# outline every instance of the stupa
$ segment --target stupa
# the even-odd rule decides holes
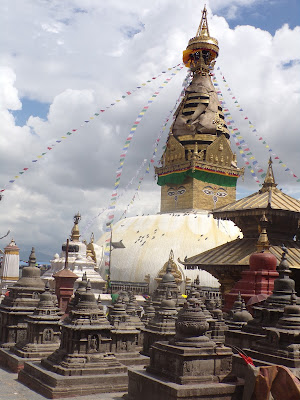
[[[127,366],[144,365],[148,364],[148,357],[143,356],[139,353],[141,349],[139,337],[140,337],[140,330],[135,327],[126,311],[126,306],[123,298],[118,298],[116,302],[115,302],[111,311],[109,320],[113,327],[111,331],[111,351],[121,363]]]
[[[183,57],[184,64],[192,71],[192,80],[175,114],[175,120],[170,130],[165,151],[161,159],[161,166],[155,168],[158,183],[161,187],[161,206],[159,214],[153,215],[132,217],[120,220],[112,229],[113,241],[123,240],[125,248],[112,251],[110,275],[112,281],[143,282],[146,275],[150,273],[150,293],[155,287],[154,280],[158,274],[160,266],[168,256],[170,249],[173,249],[175,259],[189,257],[197,251],[201,252],[235,239],[241,234],[238,228],[229,221],[216,221],[210,213],[217,207],[224,206],[236,200],[236,181],[244,172],[236,166],[236,158],[230,146],[229,133],[224,120],[224,115],[211,79],[210,74],[219,52],[218,41],[210,36],[205,11],[197,35],[190,40]],[[200,277],[203,286],[219,287],[218,281],[201,270]],[[184,271],[178,266],[184,281],[186,277],[195,278],[193,271]],[[104,247],[105,243],[109,239],[110,233],[105,233],[97,243]],[[101,269],[102,277],[108,273],[103,262]]]
[[[231,374],[231,368],[232,350],[220,343],[216,344],[206,335],[209,325],[201,309],[200,301],[194,298],[192,302],[187,302],[178,316],[176,323],[176,335],[167,342],[157,342],[152,345],[150,353],[150,364],[146,371],[129,369],[128,400],[135,400],[142,399],[146,400],[155,399],[160,400],[193,399],[238,399],[242,398],[241,389],[237,387]]]
[[[13,286],[8,288],[9,292],[8,296],[5,296],[0,305],[0,343],[1,347],[10,348],[20,341],[26,339],[27,323],[26,318],[34,312],[39,302],[40,295],[45,289],[45,285],[40,276],[40,270],[36,266],[36,258],[34,249],[33,247],[29,259],[28,265],[23,268],[21,277]]]
[[[0,273],[1,294],[5,294],[9,286],[11,286],[19,280],[19,268],[20,264],[19,251],[20,250],[13,238],[10,243],[5,247],[4,252],[4,256],[2,262]]]
[[[19,342],[14,346],[9,349],[0,349],[0,354],[1,364],[4,365],[13,372],[18,372],[23,368],[26,361],[38,361],[54,352],[60,346],[60,328],[59,324],[62,314],[59,308],[55,305],[53,296],[50,292],[49,284],[46,284],[45,291],[40,296],[39,302],[33,314],[28,316],[25,321],[27,324],[27,332],[26,339]]]
[[[166,298],[162,300],[160,305],[155,312],[155,316],[151,319],[149,321],[141,331],[143,335],[143,347],[142,354],[149,356],[150,354],[150,347],[157,341],[167,341],[172,338],[175,334],[175,321],[177,317],[178,312],[176,308],[176,304],[172,297],[171,293],[169,290],[166,294]]]
[[[95,293],[101,293],[105,286],[105,282],[99,273],[95,270],[97,267],[95,260],[95,249],[93,254],[92,249],[93,239],[92,237],[91,242],[87,247],[86,243],[80,240],[79,222],[81,218],[79,211],[74,217],[74,224],[72,229],[68,246],[68,268],[79,277],[75,284],[75,288],[77,287],[79,281],[85,273],[90,282]],[[60,255],[56,254],[51,262],[51,267],[42,275],[42,279],[49,281],[52,288],[54,287],[54,280],[53,275],[65,268],[67,243],[62,244],[62,251]]]
[[[24,365],[24,369],[20,371],[18,380],[49,398],[70,397],[77,395],[84,395],[96,393],[124,391],[127,387],[127,368],[121,365],[110,351],[111,340],[110,336],[111,326],[98,305],[88,281],[86,291],[80,294],[79,301],[70,312],[68,317],[62,322],[61,344],[59,349],[39,363],[29,362]]]

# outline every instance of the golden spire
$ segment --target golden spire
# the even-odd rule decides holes
[[[264,182],[262,185],[262,187],[259,192],[262,193],[268,191],[273,188],[276,188],[277,184],[276,185],[272,166],[272,159],[271,156],[268,162],[268,167],[264,181]]]
[[[196,38],[198,36],[205,36],[210,37],[209,32],[207,20],[207,15],[206,4],[202,12],[202,16],[201,21],[196,34]]]
[[[209,31],[207,20],[207,12],[206,7],[204,7],[200,24],[197,31],[196,36],[190,39],[187,48],[183,53],[183,60],[184,64],[192,70],[192,72],[203,73],[208,73],[209,70],[213,68],[214,64],[219,52],[218,41],[214,38],[210,36]]]
[[[78,224],[81,219],[81,216],[79,212],[73,217],[74,219],[74,225],[71,232],[71,241],[79,241],[80,237],[79,229]]]
[[[260,229],[261,229],[259,238],[256,246],[257,248],[257,252],[266,251],[268,251],[270,246],[269,240],[268,239],[267,232],[266,228],[268,224],[268,220],[266,217],[265,213],[264,213],[260,220]]]

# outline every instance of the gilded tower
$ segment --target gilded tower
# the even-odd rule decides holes
[[[154,168],[158,179],[157,183],[161,186],[161,212],[169,212],[189,210],[212,210],[216,207],[223,206],[236,200],[236,186],[237,178],[243,174],[243,170],[237,168],[236,157],[230,146],[230,135],[224,120],[224,115],[211,79],[211,73],[219,52],[218,41],[210,36],[207,21],[207,11],[204,7],[200,24],[195,37],[190,39],[187,48],[183,53],[183,62],[191,70],[192,80],[186,90],[185,95],[175,114],[175,119],[170,131],[166,148],[161,160],[161,167]]]

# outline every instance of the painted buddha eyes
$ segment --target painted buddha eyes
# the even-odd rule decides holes
[[[168,193],[169,196],[174,196],[176,192],[175,189],[171,188],[170,188],[167,193]]]
[[[215,203],[218,201],[218,198],[226,197],[228,193],[227,192],[224,188],[218,188],[209,186],[205,186],[203,189],[203,191],[206,195],[211,196],[212,196],[214,204]]]
[[[214,193],[214,191],[212,187],[208,186],[206,186],[205,188],[204,186],[203,192],[207,195],[213,195]]]
[[[186,191],[186,190],[184,186],[180,186],[177,191],[178,196],[179,195],[183,195]]]

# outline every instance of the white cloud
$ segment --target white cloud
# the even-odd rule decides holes
[[[58,251],[61,243],[69,235],[72,224],[72,217],[79,209],[83,216],[82,228],[109,203],[121,151],[131,126],[139,112],[163,80],[163,76],[87,123],[85,121],[130,90],[169,67],[181,63],[181,55],[190,37],[194,35],[199,24],[202,6],[196,1],[153,1],[150,7],[148,1],[115,1],[107,4],[94,0],[82,2],[67,0],[62,8],[60,0],[47,3],[29,1],[17,8],[12,0],[0,15],[1,24],[8,34],[0,40],[0,63],[2,67],[0,75],[0,118],[1,122],[0,155],[2,166],[0,173],[1,185],[7,184],[9,179],[19,175],[16,183],[8,187],[2,202],[1,225],[3,230],[11,229],[17,243],[29,254],[30,246],[35,245],[38,252],[52,254]],[[299,109],[299,64],[293,60],[299,60],[299,27],[291,29],[285,24],[274,35],[251,26],[239,26],[231,30],[224,17],[219,16],[222,9],[225,14],[253,5],[255,1],[227,1],[211,2],[215,16],[209,11],[209,25],[211,34],[219,39],[220,55],[217,62],[241,105],[260,133],[296,174],[300,175],[298,168],[299,150],[294,148],[298,142]],[[126,186],[143,160],[151,156],[153,144],[168,113],[172,108],[181,90],[181,83],[187,71],[182,71],[161,93],[145,115],[128,152],[120,186]],[[159,188],[154,182],[153,170],[146,178],[138,198],[129,210],[133,215],[159,211]],[[46,120],[31,116],[24,127],[16,126],[11,110],[21,109],[21,100],[24,96],[51,104]],[[240,113],[236,111],[230,98],[226,98],[239,127],[254,153],[264,167],[268,156],[266,149],[249,131]],[[300,195],[294,180],[279,167],[274,165],[276,177],[285,191]],[[135,192],[138,179],[118,202],[120,213],[126,208]],[[93,226],[95,237],[99,235],[105,216],[101,215]],[[256,190],[253,180],[246,175],[247,190]],[[45,151],[47,155],[34,163],[31,162]],[[66,135],[69,130],[77,129],[72,135]],[[28,171],[21,175],[23,167],[29,167]],[[238,192],[245,187],[241,181]],[[65,135],[60,144],[55,142]],[[46,149],[55,143],[52,150]]]

